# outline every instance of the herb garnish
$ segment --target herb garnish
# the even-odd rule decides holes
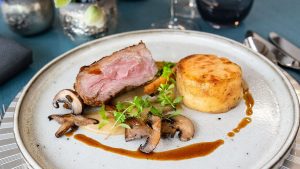
[[[165,84],[161,84],[158,89],[157,100],[149,102],[149,95],[143,96],[144,97],[136,96],[130,101],[118,102],[115,106],[115,111],[113,111],[113,114],[115,122],[112,127],[111,131],[116,127],[130,128],[130,126],[125,123],[127,118],[141,118],[141,114],[146,108],[149,109],[149,113],[150,113],[163,119],[169,119],[180,114],[182,112],[179,110],[177,110],[177,105],[180,104],[183,98],[182,96],[175,97],[175,81],[171,76],[175,73],[172,69],[175,65],[174,63],[166,62],[163,67],[161,71],[161,76],[167,79],[167,81]],[[102,106],[99,113],[102,118],[103,119],[99,125],[99,128],[103,127],[104,125],[108,123],[108,119],[105,113],[105,106]],[[169,106],[173,109],[168,113],[164,113],[162,107],[166,107],[164,106]],[[158,102],[161,106],[157,106]]]
[[[150,103],[147,98],[144,98],[137,96],[136,95],[132,101],[120,102],[119,101],[116,105],[116,111],[114,111],[114,115],[115,121],[114,125],[111,127],[120,126],[125,128],[129,128],[131,127],[124,123],[128,117],[133,117],[140,118],[142,111],[146,108],[150,106]]]
[[[100,115],[102,119],[98,126],[99,129],[103,127],[104,126],[109,123],[109,122],[108,118],[106,114],[105,105],[104,105],[100,108],[99,112],[99,116]]]

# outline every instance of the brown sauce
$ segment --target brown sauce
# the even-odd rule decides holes
[[[252,109],[254,104],[254,100],[251,94],[248,89],[246,90],[244,90],[243,94],[243,98],[245,101],[246,107],[247,107],[246,111],[246,115],[249,116],[251,116],[253,113]]]
[[[69,137],[73,136],[74,132],[75,132],[79,129],[77,128],[72,128],[71,130],[65,133],[65,136]]]
[[[148,154],[143,153],[137,150],[137,151],[126,150],[124,149],[112,147],[105,145],[104,145],[97,141],[82,134],[75,134],[74,138],[90,146],[98,148],[114,153],[130,157],[142,159],[157,160],[180,160],[193,158],[198,157],[205,156],[211,153],[224,143],[224,141],[222,140],[217,140],[213,142],[203,142],[194,144],[179,148],[162,152],[155,152]]]
[[[251,116],[253,113],[252,109],[254,104],[254,100],[251,94],[248,89],[247,89],[243,91],[243,99],[245,100],[246,108],[247,106],[246,110],[246,114],[247,116]],[[239,133],[241,129],[246,127],[250,122],[251,124],[252,119],[250,117],[246,117],[242,119],[239,123],[236,128],[235,128],[231,131],[227,133],[227,136],[230,137],[234,137],[235,135],[235,133]]]
[[[235,135],[235,133],[231,131],[232,132],[228,132],[227,135],[228,136],[230,137],[234,137]]]
[[[246,117],[242,119],[239,123],[236,128],[235,128],[231,131],[227,133],[227,136],[231,137],[235,136],[235,133],[239,133],[241,129],[245,128],[250,122],[251,124],[252,119],[250,117]]]
[[[251,124],[252,119],[250,117],[246,117],[242,119],[236,128],[233,129],[234,134],[235,133],[238,133],[241,129],[246,127],[250,122]]]

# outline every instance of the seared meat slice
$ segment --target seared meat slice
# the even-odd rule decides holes
[[[157,68],[155,63],[149,50],[148,50],[143,42],[142,42],[137,45],[131,46],[114,53],[112,55],[105,57],[94,63],[88,66],[82,67],[78,75],[77,74],[76,82],[74,86],[76,91],[83,100],[85,104],[92,106],[98,106],[107,101],[118,93],[124,89],[128,87],[134,87],[139,86],[145,83],[150,80],[152,80],[157,72]]]

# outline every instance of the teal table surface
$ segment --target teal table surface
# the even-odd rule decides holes
[[[219,30],[212,29],[211,27],[200,19],[196,20],[202,31],[217,34],[242,42],[244,38],[244,35],[247,30],[253,30],[266,37],[270,31],[274,31],[283,36],[298,46],[300,46],[300,0],[255,0],[254,5],[249,15],[238,28],[227,28]],[[14,97],[33,76],[38,70],[54,58],[77,46],[64,35],[57,19],[55,21],[51,29],[43,34],[31,37],[23,37],[16,34],[9,30],[7,26],[3,21],[1,14],[0,15],[0,36],[12,39],[25,46],[33,50],[33,58],[34,62],[26,69],[0,86],[0,105],[8,106]],[[135,30],[148,29],[151,23],[159,20],[168,19],[169,15],[169,0],[118,0],[118,25],[115,33],[131,31]],[[298,71],[285,69],[299,82],[300,80],[300,74]]]

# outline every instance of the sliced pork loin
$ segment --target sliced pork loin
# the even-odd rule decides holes
[[[76,91],[83,100],[85,104],[92,106],[98,106],[107,101],[121,91],[126,88],[139,86],[145,83],[150,80],[152,80],[157,72],[157,68],[153,59],[151,53],[142,41],[137,45],[131,46],[114,53],[99,60],[88,66],[81,67],[79,74],[77,75],[76,82],[74,86]]]

